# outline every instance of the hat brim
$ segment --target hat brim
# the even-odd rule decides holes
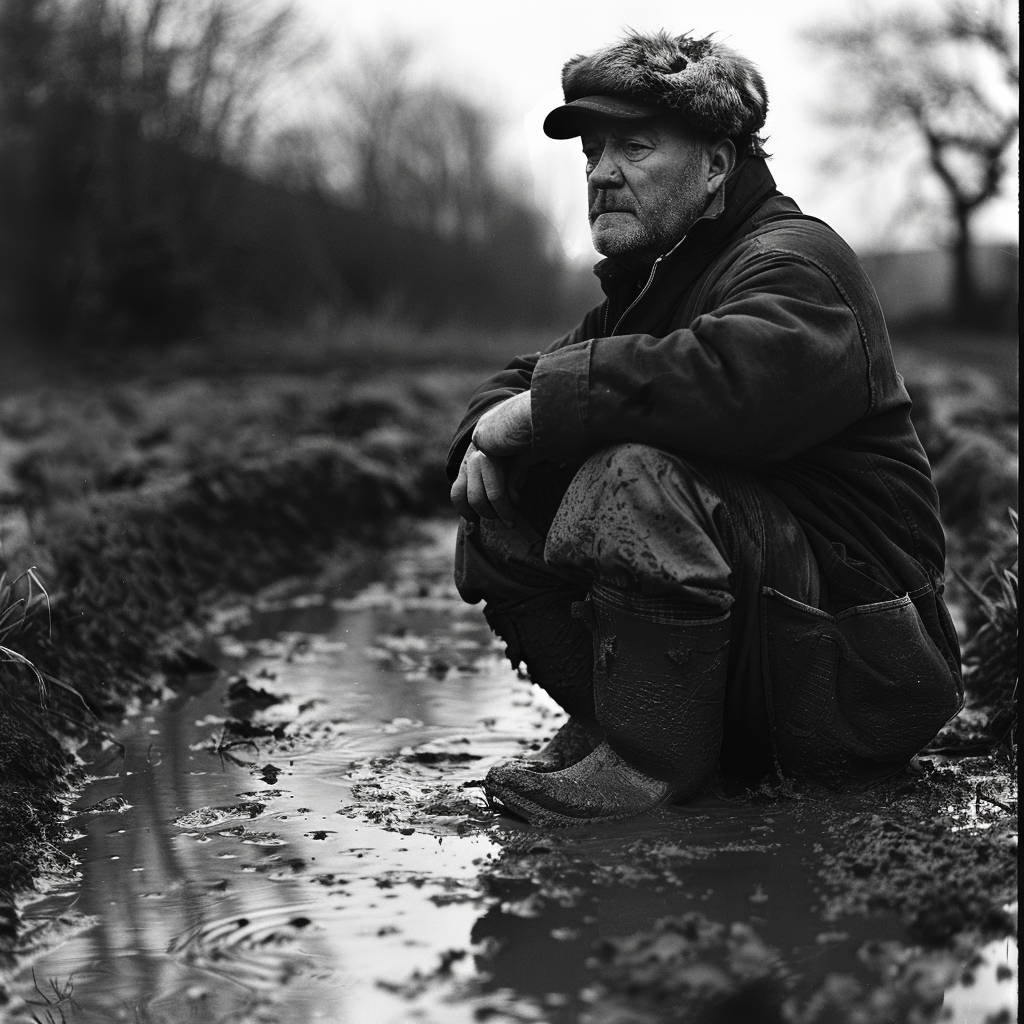
[[[542,129],[548,137],[555,139],[570,139],[581,135],[592,121],[595,115],[623,120],[637,120],[649,118],[665,112],[655,104],[614,96],[595,95],[579,98],[554,109],[546,116]]]

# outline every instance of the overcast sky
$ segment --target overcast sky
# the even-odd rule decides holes
[[[298,5],[332,42],[336,60],[343,61],[359,46],[399,35],[420,45],[422,73],[448,83],[493,110],[502,122],[501,152],[507,160],[524,167],[538,202],[556,226],[568,255],[581,259],[594,257],[587,228],[583,163],[577,141],[549,141],[540,130],[545,113],[560,102],[560,67],[570,56],[604,46],[620,36],[624,28],[712,33],[756,62],[765,78],[771,102],[765,132],[770,138],[771,168],[780,187],[807,211],[828,221],[856,247],[863,249],[927,243],[930,239],[920,231],[909,235],[891,223],[892,203],[871,195],[871,190],[894,196],[900,189],[899,179],[837,179],[822,172],[818,160],[831,139],[814,115],[829,99],[829,87],[819,59],[799,37],[802,29],[825,18],[843,16],[863,7],[862,0],[714,0],[701,3],[657,0],[374,0],[368,4],[326,0],[298,0]],[[979,227],[985,237],[1000,241],[1017,238],[1016,175],[1009,175],[1009,194],[983,214]],[[936,8],[939,0],[916,0],[918,6]],[[898,0],[874,0],[874,6],[892,7]]]

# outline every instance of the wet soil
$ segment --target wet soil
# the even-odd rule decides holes
[[[22,970],[11,982],[10,1021],[268,1022],[545,1021],[554,1024],[637,1024],[659,1021],[838,1022],[1014,1020],[1016,959],[1011,902],[1015,897],[1016,795],[1008,769],[989,758],[929,759],[872,793],[841,798],[783,785],[732,798],[716,795],[603,828],[544,832],[499,815],[487,806],[479,784],[494,761],[542,742],[562,720],[557,707],[509,667],[477,608],[462,605],[449,582],[453,526],[431,523],[373,571],[374,580],[356,592],[289,581],[242,605],[221,608],[202,654],[222,670],[179,677],[160,703],[135,707],[116,738],[125,746],[95,763],[72,811],[73,838],[58,852],[77,861],[77,878],[55,878],[22,907]]]

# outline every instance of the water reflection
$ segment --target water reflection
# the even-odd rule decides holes
[[[226,651],[253,650],[232,665],[285,701],[261,714],[262,722],[285,724],[285,739],[216,751],[227,716],[225,678],[192,679],[179,695],[131,722],[125,732],[125,759],[105,765],[80,802],[85,807],[121,805],[123,810],[83,813],[71,851],[82,860],[82,884],[62,899],[99,923],[35,963],[37,978],[74,979],[73,1001],[59,1007],[72,1020],[220,1020],[253,1013],[255,1019],[365,1021],[395,1010],[396,996],[376,986],[377,979],[399,983],[415,971],[430,972],[441,949],[466,945],[475,914],[477,861],[492,847],[485,830],[450,843],[463,814],[439,835],[413,831],[354,812],[353,787],[367,771],[384,797],[407,796],[402,810],[411,815],[417,795],[435,788],[442,770],[452,790],[480,777],[476,762],[508,746],[514,734],[534,729],[539,710],[526,699],[530,688],[503,666],[480,616],[465,616],[440,583],[441,607],[402,605],[368,596],[357,606],[338,611],[325,604],[266,611],[225,640]],[[411,745],[451,741],[479,752],[437,761],[413,759],[405,771],[375,770],[374,762]],[[39,919],[61,908],[61,895],[30,909]],[[271,785],[260,771],[270,760],[281,772]],[[469,803],[486,818],[477,790]]]
[[[448,584],[451,536],[446,527],[357,599],[268,602],[254,614],[224,618],[233,625],[220,639],[222,664],[248,678],[249,708],[231,697],[230,675],[188,678],[174,698],[132,720],[124,731],[125,757],[99,768],[79,805],[120,808],[83,813],[70,849],[82,862],[82,883],[27,910],[39,921],[72,910],[98,922],[35,961],[35,978],[74,992],[47,1011],[70,1022],[344,1022],[509,1020],[577,1022],[595,988],[589,957],[596,941],[651,928],[657,920],[698,911],[710,921],[749,924],[784,961],[791,980],[809,992],[830,973],[865,974],[858,952],[865,940],[899,936],[895,922],[873,918],[822,921],[814,865],[829,840],[820,824],[795,806],[758,807],[708,800],[600,829],[547,834],[493,817],[476,787],[493,760],[552,730],[554,707],[509,669],[478,613],[461,605]],[[225,750],[232,717],[254,724],[254,734]],[[45,1019],[39,1005],[12,1010],[14,1020]],[[281,700],[252,713],[252,692]],[[26,976],[18,994],[40,1002]]]

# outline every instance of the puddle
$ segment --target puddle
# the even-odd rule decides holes
[[[785,965],[786,993],[799,1000],[837,973],[867,979],[865,943],[904,938],[896,921],[882,916],[825,919],[815,865],[829,842],[822,826],[796,808],[707,800],[594,831],[542,833],[492,814],[478,785],[493,762],[548,736],[562,719],[557,707],[507,666],[479,611],[461,604],[449,583],[453,530],[441,523],[425,525],[426,537],[380,567],[380,580],[353,597],[323,594],[280,596],[220,616],[216,640],[221,676],[190,677],[171,700],[133,716],[119,735],[126,755],[99,766],[80,799],[68,852],[80,862],[81,879],[22,908],[27,925],[50,936],[15,983],[9,1019],[78,1022],[409,1022],[621,1020],[595,1009],[616,995],[616,971],[639,947],[621,941],[667,917],[720,923],[724,931],[706,934],[705,949],[722,952],[717,978],[736,971],[736,957]],[[1013,998],[1015,952],[1005,943],[989,946],[967,985],[958,973],[944,984],[957,1021],[980,1021]],[[686,944],[671,928],[658,941]]]

